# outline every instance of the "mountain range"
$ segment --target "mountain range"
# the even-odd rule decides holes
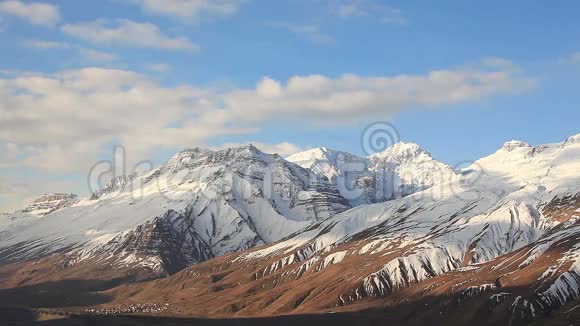
[[[0,304],[82,315],[142,315],[163,317],[246,318],[298,315],[342,316],[363,319],[368,324],[391,322],[410,325],[431,322],[458,324],[567,324],[579,321],[580,270],[580,134],[558,143],[533,146],[521,141],[509,141],[494,153],[460,169],[435,160],[430,153],[413,143],[398,143],[367,158],[322,147],[285,157],[264,153],[252,145],[215,151],[199,148],[184,150],[156,169],[115,178],[86,198],[70,194],[45,194],[22,210],[0,214]]]

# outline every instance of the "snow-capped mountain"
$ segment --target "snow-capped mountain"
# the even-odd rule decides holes
[[[368,169],[369,165],[368,159],[361,157],[342,151],[333,150],[325,147],[320,147],[303,152],[297,153],[288,157],[287,160],[310,170],[314,173],[323,176],[332,184],[336,186],[343,197],[348,200],[351,206],[357,206],[363,204],[367,204],[375,201],[375,185],[377,181],[374,173]],[[385,201],[385,198],[379,194],[381,198],[376,200]]]
[[[217,151],[196,148],[178,153],[165,165],[141,175],[115,177],[107,186],[87,198],[61,205],[44,219],[36,218],[36,210],[28,210],[3,215],[0,227],[3,235],[1,242],[3,258],[13,260],[38,257],[67,248],[73,262],[95,256],[109,257],[113,254],[116,261],[146,265],[155,269],[175,270],[217,256],[258,245],[277,241],[307,226],[313,221],[325,219],[350,207],[334,187],[309,171],[287,161],[277,155],[266,154],[251,146]]]
[[[347,172],[353,172],[357,170],[362,171],[368,166],[366,159],[343,151],[339,151],[327,148],[328,147],[319,147],[307,151],[296,153],[286,158],[289,161],[311,170],[326,177],[330,181],[336,181],[337,177]],[[355,164],[360,164],[360,166],[356,166]]]
[[[438,184],[448,183],[454,181],[457,177],[457,172],[451,167],[432,158],[431,154],[415,143],[400,142],[379,153],[372,155],[368,157],[370,170],[375,172],[390,173],[395,177],[395,181],[396,188],[400,197],[408,195],[418,191],[423,190]]]
[[[294,154],[286,159],[323,176],[331,182],[337,185],[342,195],[350,201],[353,206],[385,201],[406,196],[437,184],[451,182],[458,176],[457,172],[449,166],[433,159],[430,153],[421,148],[417,143],[399,142],[383,151],[366,157],[361,157],[345,152],[333,150],[322,147]]]
[[[30,215],[43,216],[49,214],[58,210],[62,208],[67,207],[72,205],[78,201],[77,195],[73,194],[53,193],[48,194],[44,194],[35,199],[32,203],[22,210],[14,212],[15,216],[20,214],[23,215],[29,214]]]

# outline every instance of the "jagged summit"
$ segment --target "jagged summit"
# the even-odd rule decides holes
[[[54,201],[62,200],[67,199],[72,199],[77,197],[77,195],[76,194],[64,193],[46,193],[48,194],[43,194],[36,198],[33,202],[34,203],[38,203]]]
[[[350,166],[357,163],[365,167],[367,163],[365,158],[360,157],[347,152],[335,150],[325,147],[320,147],[297,153],[285,158],[290,162],[294,163],[304,168],[310,169],[315,172],[326,177],[330,181],[334,180],[345,171],[349,170]]]
[[[230,165],[244,161],[251,162],[261,161],[270,162],[280,159],[278,155],[264,153],[254,145],[249,144],[243,146],[214,150],[196,147],[196,148],[184,150],[174,155],[164,166],[166,168],[171,168],[176,169],[186,167],[193,167],[203,165],[217,165],[221,164]]]
[[[564,140],[564,141],[556,143],[542,144],[535,146],[533,146],[528,143],[524,141],[516,140],[512,140],[505,143],[503,145],[498,152],[504,151],[505,152],[511,152],[517,150],[515,149],[523,148],[527,149],[526,153],[531,151],[534,154],[549,149],[555,149],[559,147],[564,147],[569,145],[573,145],[580,144],[580,134],[576,134],[569,137]]]
[[[210,149],[202,147],[196,147],[185,149],[175,154],[173,157],[178,157],[184,155],[193,155],[191,154],[200,155],[206,155],[214,153],[226,153],[231,152],[238,153],[247,152],[257,154],[266,154],[258,148],[252,144],[248,144],[235,147],[231,147],[220,149]]]
[[[531,147],[531,145],[525,142],[517,140],[512,140],[503,144],[502,149],[506,151],[510,152],[518,148],[524,148]]]
[[[555,143],[551,143],[536,145],[532,145],[527,142],[518,140],[513,140],[506,142],[495,152],[487,156],[478,159],[471,168],[480,169],[476,166],[484,164],[489,166],[504,165],[513,166],[514,169],[519,170],[526,170],[530,168],[527,165],[531,162],[535,162],[535,157],[544,153],[551,153],[554,155],[562,151],[567,147],[573,147],[580,144],[580,134],[579,134],[568,137],[563,141]],[[502,166],[498,166],[497,169],[504,170],[506,169]]]
[[[336,157],[338,153],[343,153],[343,152],[325,147],[319,147],[308,150],[291,155],[286,158],[289,161],[296,163],[300,163],[300,161],[309,161],[313,159],[318,159],[323,160],[321,159],[331,160],[332,157]]]
[[[575,135],[574,135],[568,138],[567,139],[564,143],[564,145],[575,144],[580,144],[580,133]]]
[[[415,143],[409,142],[399,142],[388,148],[382,152],[369,156],[369,169],[378,173],[382,173],[393,174],[396,181],[395,188],[399,188],[398,196],[404,196],[433,186],[437,184],[450,182],[459,174],[451,167],[434,159],[429,152],[425,150]]]
[[[46,193],[48,194],[43,194],[36,198],[32,203],[22,210],[12,213],[16,215],[27,214],[37,216],[44,216],[66,207],[71,206],[79,200],[76,194],[62,193]]]
[[[315,148],[294,154],[285,158],[289,161],[300,165],[304,164],[305,165],[314,161],[314,160],[323,161],[327,161],[335,164],[340,161],[344,161],[352,158],[356,158],[361,159],[361,157],[355,155],[347,152],[328,148],[323,146]]]
[[[452,168],[433,159],[430,154],[416,143],[400,142],[388,148],[384,151],[367,157],[360,157],[349,153],[321,147],[295,154],[287,158],[290,161],[324,176],[331,182],[336,183],[339,188],[344,190],[343,195],[348,198],[353,206],[368,203],[380,202],[408,195],[421,190],[431,187],[435,184],[452,180],[456,175]]]
[[[417,144],[412,142],[399,142],[382,151],[369,156],[369,159],[373,160],[377,160],[386,161],[384,160],[402,162],[407,160],[416,159],[430,159],[432,158],[430,153]]]

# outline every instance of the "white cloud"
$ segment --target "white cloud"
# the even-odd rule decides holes
[[[0,153],[3,153],[0,157],[0,169],[5,168],[9,168],[16,167],[19,159],[19,155],[22,151],[21,146],[13,143],[8,142],[6,143],[0,143]]]
[[[335,10],[337,15],[341,17],[364,16],[366,16],[370,14],[363,8],[362,3],[361,1],[352,1],[348,2],[342,3],[337,6]]]
[[[68,193],[72,192],[77,193],[82,193],[86,192],[86,186],[82,182],[68,181],[56,181],[50,178],[40,177],[31,177],[13,176],[0,176],[0,213],[22,209],[32,203],[40,194],[57,192]]]
[[[177,51],[182,50],[195,52],[199,51],[200,47],[184,37],[172,37],[165,34],[155,25],[151,23],[141,23],[125,19],[109,20],[102,19],[97,21],[74,24],[66,24],[61,28],[64,33],[90,42],[102,44],[114,44],[146,48],[152,48]]]
[[[404,25],[408,24],[408,21],[401,9],[381,4],[380,2],[369,0],[349,0],[347,1],[340,1],[334,8],[335,14],[342,18],[346,18],[363,17],[376,19],[378,22],[386,24]]]
[[[295,119],[307,116],[306,121],[336,123],[379,118],[387,118],[403,110],[437,107],[470,101],[493,95],[516,93],[525,91],[535,86],[535,79],[524,76],[515,64],[499,66],[482,63],[477,65],[445,70],[435,70],[423,75],[405,75],[373,77],[365,77],[349,74],[336,78],[319,75],[293,76],[284,83],[266,77],[256,85],[255,89],[235,90],[223,96],[224,107],[236,120],[257,121],[271,118],[282,119]]]
[[[560,62],[564,64],[579,64],[580,62],[580,52],[576,52],[572,54],[567,56],[560,59]]]
[[[509,60],[503,58],[497,57],[487,57],[482,60],[484,64],[493,67],[507,69],[518,69],[518,67],[514,65],[514,63]]]
[[[155,72],[159,72],[163,73],[164,72],[169,72],[167,71],[171,70],[171,66],[169,64],[163,63],[157,63],[153,64],[149,64],[145,65],[145,69]]]
[[[2,166],[20,165],[36,169],[62,171],[86,171],[113,142],[123,144],[134,162],[148,158],[158,148],[176,149],[202,145],[217,136],[253,134],[268,123],[284,121],[302,126],[309,124],[350,124],[378,119],[385,120],[404,110],[430,109],[477,100],[484,97],[523,92],[535,86],[535,80],[527,76],[513,63],[496,59],[479,64],[444,70],[435,70],[424,74],[369,77],[347,74],[336,78],[320,75],[294,76],[283,82],[265,77],[255,87],[223,90],[187,85],[164,87],[145,75],[123,70],[88,68],[51,74],[29,74],[0,77],[0,145],[10,146],[12,156],[4,156]],[[290,144],[265,145],[256,144],[266,150],[284,155],[297,150],[297,146]]]
[[[39,40],[28,40],[22,43],[28,47],[43,50],[65,50],[72,49],[78,51],[81,61],[92,62],[109,62],[117,60],[119,58],[114,54],[110,53],[76,45],[72,45],[68,43],[64,42],[49,41]]]
[[[219,110],[209,109],[208,100],[211,96],[207,90],[188,86],[162,87],[145,76],[129,71],[94,68],[66,71],[52,75],[30,74],[0,80],[0,143],[17,144],[21,149],[19,164],[36,169],[62,171],[87,171],[108,144],[117,142],[126,146],[128,152],[136,160],[148,158],[151,150],[159,147],[182,148],[201,143],[208,138],[218,135],[243,133],[254,130],[237,128],[229,125],[228,115]]]
[[[231,15],[237,12],[240,5],[243,1],[239,0],[129,0],[129,2],[139,5],[144,11],[154,14],[171,16],[183,19],[188,19],[199,20],[205,18],[216,16],[226,16]]]
[[[60,12],[58,7],[54,5],[45,3],[33,2],[26,3],[21,1],[13,0],[5,1],[0,2],[0,15],[9,15],[18,17],[27,21],[33,24],[52,26],[60,21]]]
[[[321,32],[318,25],[310,24],[296,24],[280,22],[267,22],[266,25],[271,27],[284,29],[291,33],[303,38],[311,42],[319,44],[331,44],[336,41],[330,36]]]
[[[79,48],[79,52],[82,58],[85,60],[92,62],[109,62],[117,60],[119,58],[114,54],[97,50],[89,48]]]
[[[36,40],[28,40],[22,43],[28,47],[42,49],[68,49],[72,47],[70,44],[63,42],[50,41]]]
[[[7,178],[0,177],[0,214],[4,212],[20,209],[27,206],[31,202],[34,191],[28,187],[25,183],[19,183]]]

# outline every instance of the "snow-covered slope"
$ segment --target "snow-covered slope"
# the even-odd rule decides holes
[[[380,256],[367,266],[368,274],[360,276],[360,284],[340,294],[343,303],[366,297],[381,296],[408,285],[466,266],[486,262],[534,243],[572,217],[568,214],[565,219],[544,215],[543,209],[551,203],[580,194],[580,144],[569,139],[563,143],[544,145],[534,147],[518,142],[509,142],[495,153],[476,162],[451,182],[438,185],[402,198],[383,203],[360,206],[339,214],[287,240],[261,250],[253,251],[240,259],[259,259],[273,255],[293,258],[280,260],[271,268],[266,269],[262,276],[271,274],[285,266],[299,263],[305,266],[316,266],[321,257],[344,245],[349,249],[340,256],[345,261],[357,256],[374,255]],[[413,147],[403,146],[389,154],[389,162],[401,158],[404,162],[410,157],[423,156],[428,163],[430,157]],[[286,273],[300,273],[300,267]],[[382,266],[376,266],[376,262],[383,260]],[[443,167],[443,173],[452,173]]]

